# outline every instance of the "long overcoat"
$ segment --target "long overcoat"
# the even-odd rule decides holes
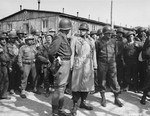
[[[94,89],[94,69],[97,69],[96,52],[95,47],[95,43],[93,39],[91,38],[87,38],[75,37],[72,39],[71,46],[72,50],[71,63],[71,68],[73,69],[72,73],[71,86],[71,90],[74,92],[80,91],[82,92],[86,92],[93,91]]]

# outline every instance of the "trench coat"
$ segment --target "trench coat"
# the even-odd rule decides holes
[[[94,40],[91,38],[85,38],[77,37],[73,37],[71,41],[71,47],[72,51],[71,62],[72,73],[71,86],[71,90],[74,92],[80,91],[81,92],[87,92],[94,91],[94,69],[97,69],[96,53],[95,44]]]

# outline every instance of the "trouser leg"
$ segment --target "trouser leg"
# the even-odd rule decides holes
[[[81,98],[80,108],[83,108],[87,110],[93,110],[93,107],[90,106],[86,104],[86,100],[88,95],[88,92],[80,92]]]
[[[6,97],[7,95],[7,93],[9,85],[8,73],[7,66],[6,68],[5,66],[1,68],[2,76],[2,84],[1,97]]]

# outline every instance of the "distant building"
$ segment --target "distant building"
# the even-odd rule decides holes
[[[96,30],[100,28],[101,28],[106,25],[111,25],[109,24],[93,20],[80,17],[67,14],[59,12],[47,11],[37,10],[23,9],[13,14],[1,19],[0,22],[0,31],[8,31],[12,29],[20,30],[21,29],[25,31],[30,33],[32,29],[34,29],[42,31],[46,31],[50,28],[54,28],[57,32],[58,30],[58,24],[61,19],[64,18],[70,19],[72,21],[73,27],[71,31],[73,33],[77,33],[79,25],[83,22],[87,22],[89,25],[90,30]],[[126,30],[130,30],[130,29],[126,27],[122,27]],[[115,26],[117,25],[113,26],[116,28],[120,27],[122,26]]]

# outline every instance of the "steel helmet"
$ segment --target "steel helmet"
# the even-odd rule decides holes
[[[8,39],[6,38],[8,37],[2,34],[0,34],[0,40]]]
[[[108,34],[113,34],[113,29],[109,26],[104,26],[102,30],[103,33],[105,34],[110,33]]]
[[[119,33],[125,34],[124,33],[124,29],[122,28],[118,28],[116,32]]]
[[[129,37],[131,35],[135,35],[135,33],[131,31],[129,31],[126,33],[126,37]]]
[[[22,30],[17,30],[16,33],[19,34],[24,34],[24,31]]]
[[[62,30],[70,30],[72,26],[72,24],[70,20],[66,19],[61,19],[59,23],[59,29]]]
[[[34,36],[33,35],[29,35],[24,39],[27,40],[34,40]]]
[[[102,29],[98,29],[97,31],[97,35],[101,35],[102,33]]]
[[[18,33],[14,30],[12,30],[11,32],[10,30],[9,36],[8,34],[9,38],[10,38],[14,39],[18,37],[17,34]]]
[[[50,32],[56,32],[55,29],[51,28],[47,31]]]
[[[146,32],[149,37],[150,35],[150,30],[149,28]]]
[[[143,27],[140,27],[136,30],[139,32],[137,33],[142,32],[147,30]]]
[[[89,27],[87,23],[82,23],[81,25],[80,23],[79,30],[85,30],[89,31]]]
[[[90,35],[96,34],[98,33],[94,30],[90,32]]]

